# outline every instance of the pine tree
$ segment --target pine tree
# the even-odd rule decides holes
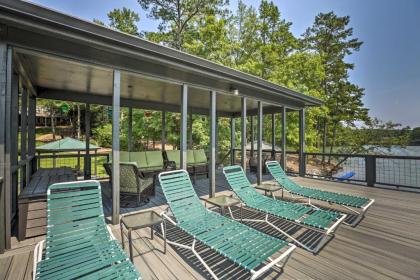
[[[183,50],[185,34],[188,30],[192,21],[197,18],[206,16],[210,11],[220,11],[221,8],[227,4],[226,0],[138,0],[138,2],[143,9],[149,12],[148,16],[159,21],[158,32],[151,32],[146,34],[147,38],[152,40],[169,46],[179,50]]]
[[[353,64],[345,61],[346,56],[351,55],[354,51],[358,51],[363,43],[356,38],[353,38],[353,29],[348,27],[350,20],[349,16],[340,17],[331,12],[327,13],[321,13],[316,16],[313,26],[307,29],[303,36],[303,43],[306,49],[313,51],[320,55],[322,65],[324,72],[324,79],[322,82],[325,104],[331,114],[323,121],[323,152],[325,152],[326,143],[328,134],[327,129],[328,124],[332,124],[332,139],[330,142],[330,151],[332,151],[335,144],[337,127],[342,121],[352,125],[356,120],[367,120],[367,110],[363,108],[362,98],[363,96],[363,89],[351,84],[348,80],[349,76],[349,71],[355,68]],[[348,110],[340,110],[340,108],[351,108]]]

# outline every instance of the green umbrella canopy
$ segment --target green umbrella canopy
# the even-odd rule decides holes
[[[41,146],[36,147],[37,152],[53,152],[72,151],[83,151],[87,150],[86,148],[86,144],[84,141],[80,141],[69,137],[66,137],[66,138],[52,142],[46,144]],[[96,150],[100,148],[100,147],[90,144],[89,146],[89,150]]]

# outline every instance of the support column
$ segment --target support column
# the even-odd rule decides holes
[[[231,140],[231,165],[234,165],[235,163],[235,153],[234,149],[236,148],[235,129],[235,118],[233,117],[230,118],[230,122]]]
[[[306,173],[306,164],[304,151],[305,147],[305,109],[300,109],[299,112],[299,176],[300,176],[304,177]]]
[[[271,154],[272,160],[275,160],[275,115],[273,112],[271,115],[271,132],[272,152]]]
[[[21,125],[20,123],[21,129],[21,145],[20,143],[21,148],[21,152],[20,159],[25,162],[25,166],[21,175],[21,180],[20,185],[21,183],[21,188],[24,188],[28,183],[29,185],[29,180],[28,165],[29,163],[27,159],[27,124],[28,126],[27,119],[27,108],[28,98],[27,89],[23,87],[22,91],[21,100]]]
[[[215,123],[216,127],[215,128],[215,140],[216,158],[216,166],[218,163],[219,157],[219,137],[218,139],[219,133],[219,124],[218,122],[219,118],[216,111]]]
[[[128,152],[131,152],[133,148],[132,141],[133,140],[132,133],[132,126],[133,122],[132,118],[133,114],[131,106],[128,110],[128,133],[127,138],[128,136],[127,143],[128,147]]]
[[[9,171],[11,182],[11,198],[12,196],[11,206],[12,216],[17,213],[17,202],[19,181],[18,180],[19,169],[18,162],[18,135],[19,125],[18,121],[19,115],[19,76],[13,72],[12,77],[11,85],[10,114],[10,121],[8,121],[10,128],[9,132],[6,137],[6,146],[8,146],[10,153],[10,171]],[[7,140],[10,139],[10,143],[7,145]],[[13,69],[13,67],[10,68]]]
[[[281,128],[281,156],[280,163],[284,171],[286,171],[287,167],[287,158],[286,151],[287,147],[286,138],[286,107],[283,106],[281,112],[282,127]]]
[[[254,117],[252,116],[250,116],[250,141],[251,145],[250,156],[252,159],[254,156],[254,147],[255,141],[254,143],[255,138],[254,123]]]
[[[192,112],[190,107],[189,118],[189,131],[188,138],[189,136],[188,145],[189,149],[192,149],[193,147],[193,117]]]
[[[162,132],[161,139],[162,151],[165,151],[166,141],[166,111],[162,111]]]
[[[91,166],[90,145],[90,115],[91,117],[90,110],[90,104],[86,103],[85,108],[85,146],[86,148],[84,160],[84,179],[86,180],[91,179]]]
[[[114,70],[113,81],[113,88],[112,121],[112,224],[116,225],[119,224],[120,204],[120,172],[119,172],[120,154],[119,124],[120,118],[120,94],[121,72],[118,70]]]
[[[216,124],[217,120],[216,111],[216,100],[217,96],[215,91],[211,91],[210,94],[210,110],[209,114],[210,118],[210,149],[209,154],[210,162],[209,166],[210,170],[209,179],[209,193],[210,197],[214,197],[215,193],[216,183],[216,136],[217,138],[216,131]]]
[[[180,147],[180,168],[186,170],[187,168],[187,117],[188,111],[187,113],[188,103],[188,85],[184,84],[182,85],[181,100],[181,126]]]
[[[2,179],[0,183],[1,187],[0,190],[0,254],[4,252],[5,249],[10,249],[11,245],[10,239],[11,235],[10,208],[10,177],[6,173],[10,172],[10,159],[6,156],[7,152],[6,147],[6,136],[9,131],[10,127],[6,121],[10,121],[10,117],[8,116],[10,105],[11,86],[10,88],[12,66],[11,59],[11,52],[9,52],[6,44],[2,42],[0,44],[0,117],[0,161],[5,164],[0,166],[0,176]],[[8,165],[9,169],[7,169]]]
[[[7,71],[8,67],[7,58],[7,46],[2,41],[0,44],[0,162],[4,162],[6,165],[5,158],[6,122],[6,96],[8,91],[7,80]],[[7,197],[6,199],[5,176],[5,166],[0,165],[0,208],[0,254],[3,254],[5,249],[7,249],[6,243],[6,225],[11,222],[7,218],[6,211],[6,205]]]
[[[242,97],[241,100],[241,165],[245,173],[246,171],[246,146],[247,142],[246,138],[247,122],[246,101],[246,97]]]
[[[36,97],[31,95],[29,96],[28,117],[28,156],[30,159],[28,173],[30,179],[30,177],[36,170],[37,165],[36,164],[35,154],[36,140],[35,134],[36,130]]]
[[[262,102],[258,100],[258,117],[257,138],[257,183],[259,186],[262,182],[262,140],[263,120],[263,109]]]

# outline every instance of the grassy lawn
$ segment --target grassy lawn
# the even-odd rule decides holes
[[[56,167],[69,167],[73,169],[77,169],[78,162],[77,157],[77,153],[65,153],[66,155],[70,154],[74,154],[74,157],[62,158],[56,158]],[[97,157],[97,178],[107,177],[103,164],[107,162],[107,159],[105,155]],[[40,158],[40,168],[52,168],[54,165],[54,160],[51,158]],[[95,167],[95,157],[91,157],[91,173],[94,177]],[[80,169],[83,173],[84,165],[84,159],[82,156],[80,159]],[[47,154],[41,154],[44,155],[49,155]]]

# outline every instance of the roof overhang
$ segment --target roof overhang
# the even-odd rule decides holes
[[[117,69],[122,71],[122,105],[158,109],[165,105],[168,110],[178,111],[180,99],[180,86],[185,83],[189,85],[191,93],[189,103],[196,113],[208,112],[209,101],[208,92],[213,89],[218,92],[217,108],[220,114],[235,115],[240,111],[240,98],[232,94],[232,89],[238,89],[240,96],[248,97],[250,101],[248,107],[251,111],[256,109],[256,100],[264,102],[264,108],[274,111],[283,106],[293,110],[323,104],[320,100],[294,91],[259,78],[206,60],[89,22],[23,1],[0,0],[0,9],[1,39],[13,47],[17,63],[15,67],[21,71],[39,92],[39,97],[103,104],[110,104],[112,97],[112,70]]]

